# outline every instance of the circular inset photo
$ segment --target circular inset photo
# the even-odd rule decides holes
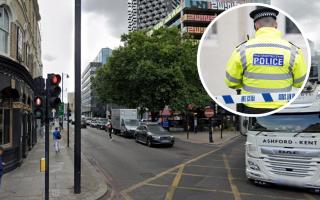
[[[242,116],[253,117],[259,117],[269,115],[281,110],[287,106],[296,99],[302,90],[306,82],[309,75],[311,60],[310,49],[308,41],[300,27],[293,18],[283,11],[275,7],[264,4],[253,3],[249,3],[234,7],[224,12],[212,21],[202,36],[198,50],[197,63],[198,61],[198,72],[203,85],[207,92],[216,103],[228,111]]]

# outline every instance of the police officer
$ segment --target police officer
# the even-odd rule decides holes
[[[255,38],[249,40],[239,45],[232,54],[227,64],[225,81],[228,87],[234,89],[241,89],[241,94],[264,93],[290,92],[293,87],[300,88],[305,80],[307,68],[303,56],[301,49],[293,44],[282,38],[282,34],[277,28],[277,23],[276,19],[279,12],[273,9],[264,7],[255,10],[250,13],[250,17],[254,20],[254,27],[256,31]],[[286,104],[288,102],[257,102],[245,103],[242,113],[256,114],[269,112],[278,108]]]

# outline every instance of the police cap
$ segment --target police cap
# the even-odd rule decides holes
[[[255,22],[260,19],[266,17],[273,17],[275,19],[278,17],[276,16],[280,13],[278,11],[271,8],[265,7],[261,7],[254,10],[250,13],[250,16],[254,21]]]

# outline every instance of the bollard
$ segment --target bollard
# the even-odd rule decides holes
[[[40,172],[45,172],[45,158],[41,158],[40,161]]]

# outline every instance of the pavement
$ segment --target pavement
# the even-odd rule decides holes
[[[189,132],[189,137],[187,133],[188,132],[171,132],[175,137],[183,141],[192,143],[201,144],[214,145],[218,145],[223,144],[232,139],[236,137],[240,136],[240,132],[236,131],[229,131],[223,130],[221,134],[221,132],[220,129],[214,129],[212,136],[213,138],[213,143],[209,142],[209,132],[199,132],[195,133],[193,132]]]
[[[81,189],[81,194],[73,194],[73,188],[74,182],[73,176],[74,172],[73,165],[73,148],[66,148],[66,134],[62,134],[61,147],[60,152],[56,154],[53,145],[53,141],[50,133],[50,151],[49,155],[50,169],[50,173],[49,177],[50,183],[49,198],[53,200],[74,200],[78,199],[85,200],[95,200],[104,196],[108,190],[108,186],[103,177],[96,168],[89,163],[86,159],[82,159],[82,174],[81,178],[82,182]],[[29,152],[28,156],[20,167],[6,174],[2,178],[2,184],[0,192],[0,199],[13,200],[40,200],[44,199],[44,184],[45,177],[44,173],[40,172],[40,158],[44,157],[44,138],[39,138],[35,147]]]

